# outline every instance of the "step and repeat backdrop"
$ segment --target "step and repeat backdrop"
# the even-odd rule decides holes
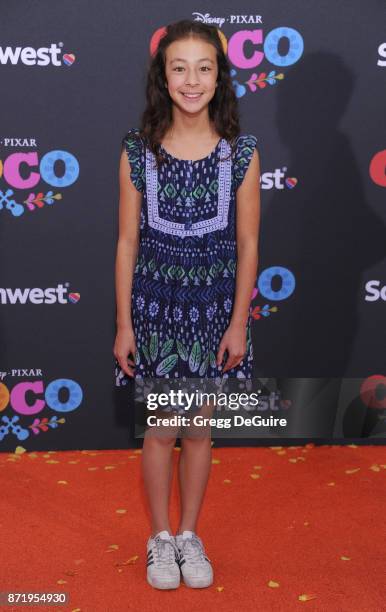
[[[115,310],[114,264],[118,225],[118,168],[121,138],[132,127],[137,127],[143,109],[147,65],[164,28],[170,22],[185,18],[215,25],[221,34],[241,112],[242,131],[257,135],[261,166],[261,219],[259,270],[251,302],[255,376],[265,392],[266,406],[288,414],[289,426],[280,435],[275,427],[256,435],[220,440],[221,444],[272,444],[274,440],[316,439],[321,442],[386,443],[386,375],[385,352],[386,290],[386,15],[384,2],[338,2],[322,0],[215,2],[80,0],[76,2],[3,0],[1,4],[0,41],[1,110],[0,133],[0,450],[32,449],[117,448],[142,444],[135,434],[132,385],[120,385],[114,368]]]

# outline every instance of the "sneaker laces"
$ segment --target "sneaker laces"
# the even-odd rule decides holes
[[[155,545],[155,554],[157,566],[158,565],[162,567],[167,567],[174,564],[176,561],[176,552],[178,558],[178,549],[172,538],[171,540],[160,538],[159,536],[154,539]]]
[[[180,548],[181,554],[185,556],[188,563],[194,565],[203,561],[205,561],[205,556],[201,540],[193,533],[192,537],[182,540],[181,549]]]

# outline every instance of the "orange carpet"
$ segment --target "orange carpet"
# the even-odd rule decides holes
[[[289,612],[293,610],[355,612],[382,612],[386,606],[385,556],[386,450],[385,446],[307,446],[213,449],[212,471],[198,531],[214,566],[215,582],[209,589],[191,590],[183,585],[176,591],[156,591],[145,582],[145,545],[148,535],[148,518],[140,473],[141,451],[124,450],[110,451],[25,452],[20,448],[13,454],[0,453],[1,505],[1,591],[66,592],[70,595],[69,605],[59,606],[33,606],[33,610],[82,612],[167,611],[194,611],[206,608],[217,611],[260,611]],[[177,523],[178,494],[176,477],[173,484],[172,510],[173,528]],[[19,611],[26,608],[8,606],[0,609]],[[176,462],[180,451],[176,449],[174,455]]]

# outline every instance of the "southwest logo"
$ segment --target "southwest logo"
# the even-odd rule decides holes
[[[64,65],[71,66],[75,61],[75,55],[72,53],[67,53],[61,58],[63,44],[61,41],[59,44],[53,43],[48,47],[40,47],[36,49],[30,46],[24,47],[19,46],[14,48],[10,46],[4,47],[0,46],[0,65],[5,65],[9,64],[14,65],[21,63],[27,66],[35,66],[33,65],[44,66],[50,65],[55,66],[60,66]]]

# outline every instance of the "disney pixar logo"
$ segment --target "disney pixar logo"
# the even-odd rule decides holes
[[[74,63],[76,58],[73,53],[66,53],[62,55],[63,42],[57,43],[59,44],[53,43],[48,47],[44,47],[34,48],[29,46],[25,47],[14,47],[8,46],[4,47],[0,46],[0,65],[5,65],[9,64],[14,65],[21,63],[27,66],[46,66],[50,65],[55,66],[61,66],[63,65],[70,66]]]
[[[262,15],[231,15],[227,18],[223,17],[219,17],[213,16],[209,13],[204,14],[197,12],[193,12],[194,20],[213,25],[214,24],[220,27],[226,22],[233,24],[253,24],[262,23]]]

